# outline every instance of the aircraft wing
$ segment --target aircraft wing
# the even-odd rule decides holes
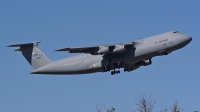
[[[63,48],[55,50],[56,51],[68,51],[70,53],[88,53],[92,54],[96,52],[95,51],[100,47],[69,47],[67,48]]]
[[[127,43],[122,43],[110,44],[98,45],[94,46],[78,47],[73,47],[63,48],[55,50],[56,51],[68,51],[70,53],[88,53],[93,55],[102,54],[108,54],[119,53],[124,52],[130,49],[134,48],[134,47],[136,43],[134,42],[125,42]]]

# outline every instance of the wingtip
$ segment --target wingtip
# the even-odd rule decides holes
[[[62,49],[53,50],[57,52],[63,51],[67,51],[71,48],[60,48]]]

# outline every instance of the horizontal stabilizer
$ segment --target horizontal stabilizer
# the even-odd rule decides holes
[[[32,45],[39,45],[37,44],[41,42],[42,41],[38,41],[30,43],[18,44],[9,45],[6,47],[20,47],[16,49],[15,51],[20,51],[21,49],[19,48],[22,47]]]
[[[40,43],[42,41],[37,41],[35,42],[30,43],[18,44],[9,45],[6,47],[18,47],[25,46],[29,45],[36,44]]]

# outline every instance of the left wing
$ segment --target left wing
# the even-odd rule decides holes
[[[55,50],[56,51],[68,51],[70,53],[89,53],[93,55],[104,54],[108,54],[119,53],[127,51],[129,49],[134,48],[136,43],[134,42],[129,42],[125,43],[120,43],[112,44],[98,45],[94,46],[78,47],[73,47],[63,48]]]
[[[70,48],[72,47],[58,49],[54,51],[68,51],[70,53],[88,53],[93,54],[100,48],[96,46],[92,47],[74,47]]]

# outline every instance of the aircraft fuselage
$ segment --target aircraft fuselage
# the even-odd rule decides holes
[[[134,45],[132,49],[127,50],[126,52],[111,54],[97,54],[99,55],[85,54],[81,55],[67,58],[56,61],[52,61],[52,62],[40,68],[39,68],[32,72],[32,74],[85,74],[99,72],[105,72],[119,68],[124,68],[125,71],[131,71],[136,69],[141,66],[145,66],[149,64],[151,64],[151,59],[156,56],[159,56],[166,55],[187,45],[192,39],[191,37],[185,34],[182,34],[176,31],[171,31],[173,32],[169,32],[146,38],[135,41],[133,42],[138,43]]]

